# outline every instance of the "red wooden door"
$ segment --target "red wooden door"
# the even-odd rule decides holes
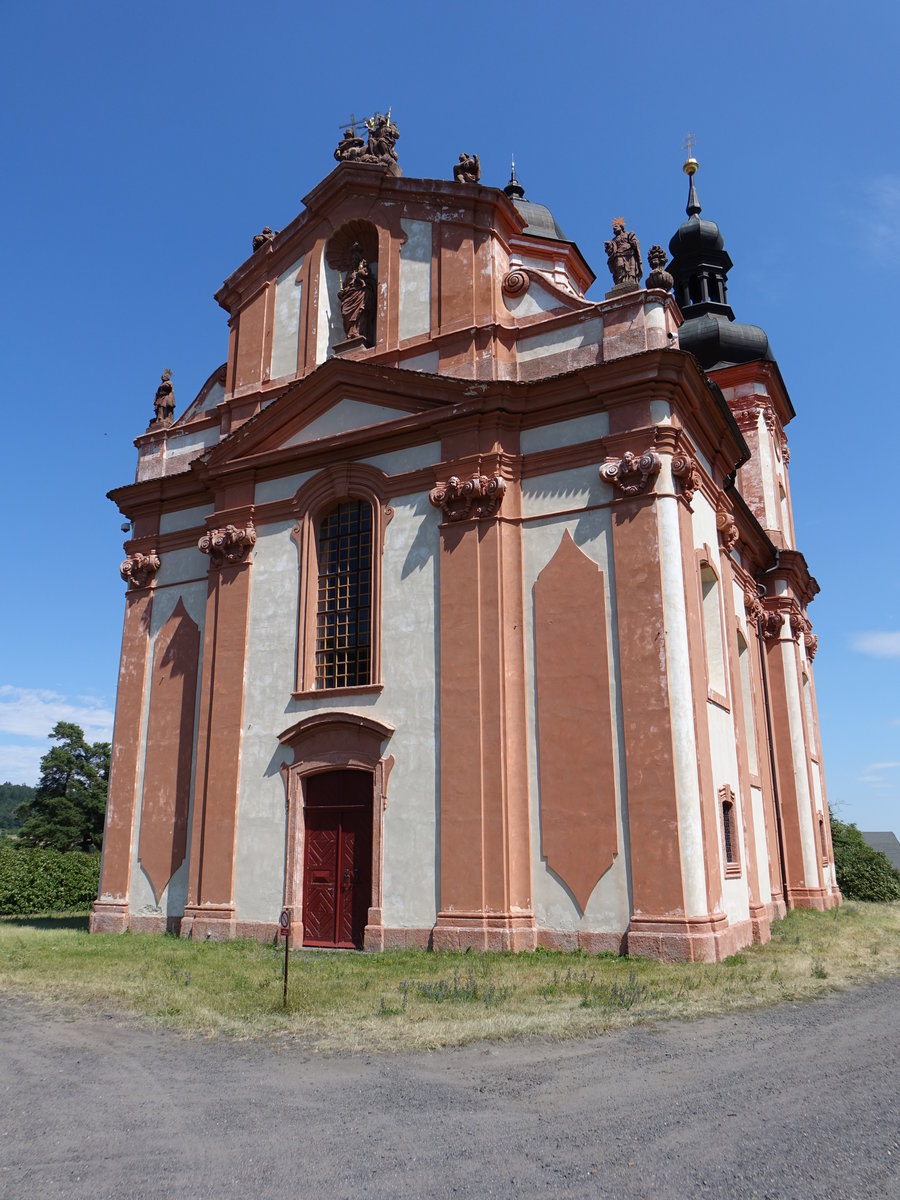
[[[364,772],[336,771],[312,777],[307,783],[305,815],[304,909],[303,907],[304,945],[361,948],[371,899],[372,803],[372,776]]]

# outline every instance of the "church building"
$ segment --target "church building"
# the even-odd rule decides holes
[[[302,212],[280,233],[265,229],[215,296],[228,315],[228,355],[179,417],[168,372],[157,391],[154,418],[137,440],[136,480],[109,493],[132,526],[122,570],[127,589],[100,894],[91,917],[92,931],[179,931],[181,936],[273,938],[287,908],[295,946],[513,949],[566,948],[714,962],[770,935],[770,922],[795,905],[823,909],[838,904],[812,668],[817,643],[806,609],[819,589],[794,538],[786,429],[795,412],[763,329],[736,321],[725,291],[732,264],[717,224],[701,216],[690,157],[687,216],[665,250],[652,247],[646,281],[638,238],[616,219],[606,246],[611,278],[602,299],[586,299],[595,273],[546,207],[528,200],[514,173],[506,188],[484,186],[477,157],[462,154],[447,180],[404,178],[397,162],[395,125],[376,113],[363,137],[350,128],[335,152],[336,166],[304,199]]]

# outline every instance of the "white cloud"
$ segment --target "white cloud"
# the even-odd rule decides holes
[[[900,658],[900,631],[873,631],[854,635],[851,641],[852,648],[858,652],[880,658]]]
[[[0,782],[24,783],[34,787],[40,778],[40,759],[48,747],[40,745],[0,744]]]
[[[867,235],[870,249],[876,254],[880,262],[889,261],[900,261],[900,176],[887,175],[868,181],[863,190],[868,203]]]
[[[893,769],[900,767],[900,761],[885,761],[871,764],[864,769],[874,772]]]
[[[111,740],[113,713],[100,699],[81,696],[74,702],[52,691],[1,685],[0,690],[0,733],[21,737],[42,739],[39,756],[46,752],[48,735],[59,720],[80,725],[88,741]]]

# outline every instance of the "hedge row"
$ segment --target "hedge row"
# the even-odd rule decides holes
[[[74,911],[88,909],[98,894],[100,863],[100,855],[78,851],[62,852],[54,850],[0,845],[0,915],[19,915],[49,911]]]
[[[900,900],[900,873],[894,869],[885,855],[867,844],[855,824],[847,824],[831,817],[831,826],[837,882],[842,894],[846,899],[880,902],[891,902]]]

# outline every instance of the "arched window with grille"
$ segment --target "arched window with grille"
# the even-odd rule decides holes
[[[318,534],[318,579],[315,666],[316,689],[364,686],[371,682],[372,604],[372,506],[364,499],[350,499],[337,505],[320,519]]]

